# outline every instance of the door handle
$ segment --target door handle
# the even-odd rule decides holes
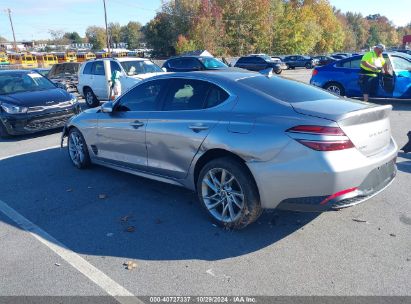
[[[137,129],[145,125],[144,124],[144,123],[140,121],[135,121],[132,123],[129,124],[134,128]]]
[[[200,124],[192,124],[194,125],[189,125],[189,129],[193,130],[195,132],[200,132],[200,131],[209,129],[210,128],[206,125]]]

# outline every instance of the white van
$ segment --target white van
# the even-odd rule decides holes
[[[104,61],[110,60],[111,73],[114,71],[118,71],[121,73],[120,80],[122,91],[123,93],[142,80],[159,74],[164,73],[162,69],[154,63],[147,59],[126,57],[122,57],[118,58],[106,58],[93,60],[83,63],[79,71],[78,84],[78,91],[85,99],[87,106],[92,107],[98,106],[100,100],[110,100],[107,91],[107,83],[105,74]]]

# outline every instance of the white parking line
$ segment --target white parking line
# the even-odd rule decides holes
[[[56,146],[52,146],[45,148],[39,149],[26,152],[16,154],[3,157],[0,157],[0,161],[3,160],[8,159],[14,157],[16,157],[33,153],[49,150],[49,149],[60,148],[60,145],[54,145]]]
[[[41,242],[72,266],[100,287],[108,294],[116,299],[119,303],[126,304],[134,303],[142,304],[143,302],[138,299],[129,291],[109,277],[104,273],[89,263],[80,256],[72,251],[62,243],[57,240],[53,237],[12,208],[7,204],[0,200],[0,211],[12,220],[19,226]]]

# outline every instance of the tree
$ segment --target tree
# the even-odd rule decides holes
[[[130,49],[134,49],[139,48],[141,41],[142,33],[141,35],[141,31],[142,25],[138,22],[130,22],[123,28],[122,32],[123,40],[128,44],[128,48]]]
[[[9,41],[5,38],[1,36],[0,37],[0,42],[6,42]]]
[[[83,40],[77,32],[66,32],[63,37],[68,40],[72,43],[83,43]]]
[[[100,50],[106,47],[106,33],[104,28],[96,26],[89,26],[86,30],[86,36],[88,40],[88,42],[92,44],[93,45],[92,49],[95,50]]]
[[[109,23],[108,26],[108,30],[110,39],[110,43],[113,47],[117,47],[120,42],[125,42],[123,41],[122,32],[123,28],[121,27],[119,23]]]
[[[177,54],[182,54],[187,52],[196,50],[197,48],[194,42],[195,41],[189,40],[184,36],[179,34],[178,39],[175,48]]]
[[[64,31],[60,30],[49,30],[49,34],[50,34],[52,38],[52,42],[56,45],[66,45],[70,43],[70,41],[65,37],[64,36]]]

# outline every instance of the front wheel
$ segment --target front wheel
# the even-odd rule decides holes
[[[69,132],[68,139],[68,150],[69,156],[72,162],[77,168],[82,169],[87,168],[90,164],[90,159],[86,143],[84,138],[80,131],[76,128],[72,128]]]
[[[345,93],[343,86],[337,83],[330,83],[326,85],[325,84],[324,89],[334,94],[339,96],[343,96]]]
[[[260,216],[262,210],[257,188],[253,178],[244,164],[230,157],[216,159],[211,161],[204,166],[199,175],[197,183],[197,193],[200,201],[210,217],[216,223],[221,226],[234,229],[241,229],[253,222]]]
[[[11,136],[8,132],[6,128],[0,120],[0,138],[10,138]]]
[[[277,69],[279,70],[275,70],[276,75],[277,74],[281,74],[282,70],[283,69]]]
[[[306,69],[311,69],[312,68],[312,64],[310,63],[306,63],[305,66]]]

